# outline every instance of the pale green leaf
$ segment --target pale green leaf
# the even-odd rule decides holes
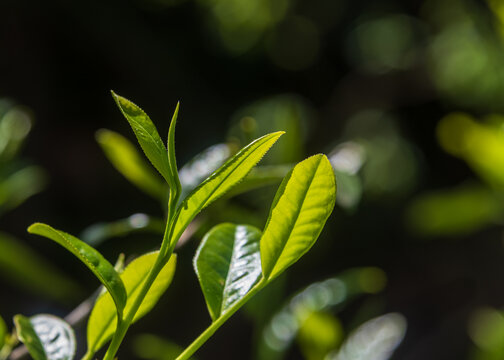
[[[319,311],[311,313],[305,318],[300,327],[297,337],[297,341],[306,360],[316,360],[325,359],[329,352],[337,347],[341,343],[343,336],[343,329],[341,323],[338,318],[327,312]]]
[[[3,318],[0,315],[0,350],[1,350],[5,343],[7,335],[8,335],[8,329],[6,324]]]
[[[284,132],[276,132],[264,136],[254,141],[242,149],[192,192],[179,206],[177,215],[175,218],[175,224],[172,239],[178,240],[185,229],[198,213],[204,208],[224,194],[246,176]]]
[[[122,316],[122,311],[126,303],[126,291],[122,282],[118,274],[110,263],[96,250],[82,241],[71,235],[59,230],[54,229],[48,225],[40,223],[34,223],[28,228],[28,232],[46,237],[56,242],[71,252],[91,270],[112,295],[118,313]]]
[[[295,262],[313,246],[323,228],[325,223],[332,211],[335,203],[336,191],[334,172],[331,165],[326,156],[322,155],[315,155],[301,162],[287,175],[277,191],[264,232],[260,242],[260,246],[263,276],[268,279],[274,278]]]
[[[406,320],[402,315],[395,313],[390,313],[368,321],[355,330],[347,339],[336,354],[327,358],[331,360],[386,360],[390,358],[397,346],[401,343],[406,331]]]
[[[201,243],[194,259],[194,267],[204,294],[209,311],[213,321],[221,316],[239,300],[245,296],[261,276],[261,267],[259,245],[261,234],[260,230],[254,227],[246,225],[236,225],[227,223],[216,226],[207,233]]]
[[[16,327],[17,335],[19,340],[24,343],[29,353],[34,360],[48,360],[42,343],[34,329],[30,321],[30,319],[22,315],[14,315],[14,322]]]
[[[170,186],[173,184],[171,174],[168,153],[166,148],[155,126],[145,112],[139,107],[127,99],[116,94],[112,90],[112,94],[118,106],[132,128],[138,140],[140,145],[148,159],[150,160],[153,165],[165,179]]]
[[[108,292],[97,300],[89,319],[87,332],[88,352],[93,354],[103,346],[110,338],[113,334],[116,328],[117,316],[114,310],[114,304]],[[129,264],[121,275],[121,278],[125,286],[128,296],[128,300],[125,309],[125,313],[128,313],[139,295],[142,285],[155,262],[159,252],[153,252],[138,257]],[[144,316],[152,309],[171,283],[175,271],[176,261],[176,255],[173,255],[170,260],[163,268],[152,285],[145,297],[133,320],[134,322]]]
[[[49,260],[47,260],[34,251],[22,241],[13,237],[8,234],[0,232],[0,271],[2,278],[21,288],[33,294],[41,295],[48,298],[61,301],[78,300],[84,295],[83,289],[74,280],[54,266]]]
[[[105,129],[101,129],[96,134],[96,139],[106,156],[115,168],[128,180],[133,184],[146,193],[157,199],[161,199],[165,198],[168,190],[166,184],[161,181],[149,165],[145,161],[130,141],[118,133]]]

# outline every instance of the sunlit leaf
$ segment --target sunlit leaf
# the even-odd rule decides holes
[[[163,142],[158,133],[157,129],[148,116],[142,109],[130,101],[112,92],[112,94],[118,106],[132,128],[145,154],[154,166],[171,186],[173,183],[167,150]]]
[[[108,292],[97,300],[89,318],[87,331],[88,353],[93,354],[105,344],[113,334],[116,328],[117,316],[114,310],[114,304]],[[125,308],[125,313],[128,313],[139,295],[142,285],[155,262],[159,252],[153,252],[138,257],[129,264],[121,275],[121,278],[125,286],[128,296],[128,301]],[[175,271],[176,261],[176,255],[173,255],[170,260],[163,268],[149,290],[135,316],[133,321],[136,321],[145,315],[152,309],[171,283]]]
[[[145,161],[130,141],[121,135],[110,130],[102,129],[96,133],[97,141],[103,150],[105,154],[114,167],[128,180],[143,191],[157,199],[163,199],[166,195],[168,190],[166,185],[158,177],[155,172]]]
[[[28,291],[53,299],[65,301],[72,299],[78,299],[83,295],[83,291],[76,282],[59,270],[51,263],[43,258],[22,242],[8,234],[0,232],[0,270],[3,279],[7,280],[20,287]]]
[[[31,323],[29,318],[21,315],[14,316],[14,321],[16,328],[18,339],[25,344],[26,347],[31,356],[35,360],[48,360],[42,343],[34,329]]]
[[[432,236],[466,234],[480,229],[483,227],[500,221],[504,212],[504,207],[501,201],[490,188],[479,185],[463,185],[455,188],[422,194],[415,198],[408,208],[407,215],[407,221],[412,230],[424,236]]]
[[[329,352],[337,347],[342,340],[343,334],[343,329],[341,324],[335,316],[325,312],[311,312],[300,326],[297,340],[306,360],[317,360],[324,359]]]
[[[396,348],[401,342],[406,332],[406,320],[402,315],[395,313],[390,313],[368,321],[355,330],[347,339],[337,353],[328,358],[332,360],[388,360]]]
[[[107,289],[112,296],[118,313],[122,316],[122,311],[126,303],[126,291],[122,282],[119,276],[112,265],[96,250],[82,241],[71,235],[59,230],[54,229],[48,225],[40,223],[34,223],[28,228],[28,232],[48,238],[56,242],[71,252],[89,268]]]
[[[261,276],[259,245],[261,233],[257,228],[245,225],[228,224],[217,225],[205,235],[197,251],[194,261],[194,267],[200,283],[211,316],[214,321],[222,315],[248,292]]]
[[[175,150],[175,131],[176,123],[178,115],[179,108],[179,104],[178,102],[171,121],[168,135],[167,148],[169,164],[170,171],[170,175],[172,182],[170,183],[171,189],[170,189],[173,197],[169,200],[173,207],[177,205],[178,199],[181,194],[181,185],[178,173]]]
[[[310,249],[317,239],[334,207],[336,195],[335,179],[333,169],[327,158],[323,155],[315,155],[298,164],[285,178],[278,190],[272,205],[270,215],[260,242],[263,277],[270,279],[274,278],[295,262]]]
[[[3,318],[0,315],[0,350],[1,350],[5,343],[8,332],[8,329],[6,324]]]
[[[250,171],[261,159],[284,132],[278,132],[266,135],[256,140],[241,150],[199,186],[180,204],[177,215],[172,238],[177,240],[188,225],[201,210],[224,194],[232,187],[244,178]]]
[[[141,213],[131,215],[127,218],[111,222],[94,224],[84,229],[81,235],[81,239],[87,243],[95,247],[107,240],[111,238],[126,236],[133,233],[143,233],[162,234],[165,229],[165,224],[163,220]]]

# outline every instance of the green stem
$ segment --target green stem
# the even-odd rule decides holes
[[[267,280],[263,277],[262,280],[258,283],[241,299],[237,302],[221,316],[216,320],[187,347],[175,360],[187,360],[220,328],[229,318],[251,298],[258,292],[267,284]]]
[[[173,213],[171,209],[169,209],[167,221],[162,243],[161,249],[156,259],[156,261],[143,284],[139,294],[136,298],[129,311],[126,315],[123,321],[119,323],[103,360],[113,360],[129,328],[133,321],[135,316],[145,297],[159,273],[167,262],[168,262],[171,256],[172,252],[168,252],[167,254],[163,254],[163,245],[169,242],[170,227],[172,214]]]

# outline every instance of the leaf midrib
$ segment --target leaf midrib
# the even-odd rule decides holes
[[[268,277],[270,277],[278,263],[278,261],[282,255],[285,249],[285,247],[298,221],[301,211],[306,200],[307,195],[313,182],[321,162],[323,158],[320,157],[313,173],[309,182],[309,184],[306,188],[302,197],[301,206],[298,207],[295,212],[295,221],[292,222],[292,225],[289,225],[288,236],[285,237],[285,241],[282,242],[281,250],[273,266],[269,272]],[[280,201],[277,204],[278,207],[278,204]]]

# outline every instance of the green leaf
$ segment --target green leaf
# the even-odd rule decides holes
[[[40,223],[34,223],[28,228],[28,232],[49,238],[67,249],[82,261],[96,276],[107,289],[112,296],[119,315],[122,317],[123,310],[126,303],[126,291],[122,282],[118,274],[110,263],[96,250],[82,241],[71,235],[59,230],[54,229],[48,225]]]
[[[75,281],[53,265],[53,264],[35,252],[22,241],[8,234],[0,232],[0,271],[3,279],[9,281],[14,285],[32,293],[60,301],[79,300],[84,294],[83,290]]]
[[[386,360],[390,358],[397,346],[401,343],[406,331],[406,320],[402,315],[395,313],[390,313],[368,321],[355,330],[347,339],[336,354],[326,357],[331,360]]]
[[[130,101],[116,94],[112,90],[112,95],[118,106],[132,128],[137,138],[142,149],[147,157],[172,188],[173,184],[173,180],[171,174],[170,166],[167,149],[165,147],[162,140],[159,135],[157,129],[148,116],[142,109]]]
[[[118,133],[105,129],[101,129],[96,134],[96,140],[113,166],[129,181],[147,194],[157,199],[165,199],[168,190],[165,183],[161,181],[151,168],[145,161],[130,141]]]
[[[176,218],[172,239],[177,241],[187,226],[201,210],[224,194],[247,175],[250,171],[261,159],[284,132],[276,132],[264,136],[252,142],[241,150],[201,184],[180,204]]]
[[[336,191],[334,172],[331,165],[326,156],[322,155],[315,155],[301,162],[287,175],[277,191],[264,232],[260,242],[260,246],[263,276],[268,279],[273,279],[294,263],[313,246],[323,228],[325,223],[332,211],[335,203]]]
[[[108,292],[97,300],[89,318],[87,332],[88,352],[93,354],[105,344],[113,334],[116,328],[117,316],[114,310],[114,304]],[[128,300],[125,309],[125,313],[127,314],[136,300],[144,282],[156,260],[159,252],[153,252],[138,257],[129,264],[121,275],[121,278],[125,286],[128,296]],[[155,305],[161,296],[169,286],[172,280],[175,271],[176,263],[176,255],[173,255],[170,260],[163,268],[152,285],[144,299],[133,320],[134,323],[149,312]]]
[[[29,318],[21,315],[14,315],[14,322],[16,327],[17,335],[20,341],[24,343],[30,354],[34,360],[48,360],[42,343],[34,329],[31,323]]]
[[[179,107],[180,103],[178,101],[176,108],[174,112],[170,126],[168,136],[167,147],[169,164],[172,182],[171,185],[171,190],[173,194],[170,200],[171,206],[176,206],[179,197],[181,193],[181,185],[178,173],[175,151],[175,131],[176,123],[178,115]]]
[[[303,352],[305,360],[314,360],[325,359],[328,353],[332,350],[338,347],[342,340],[343,336],[343,329],[339,319],[329,313],[321,311],[309,313],[300,326],[297,338],[302,354]]]
[[[261,276],[261,268],[259,246],[261,234],[260,230],[254,227],[245,225],[236,225],[227,223],[216,226],[207,233],[201,243],[194,259],[194,267],[200,283],[213,322],[226,312],[230,307],[247,294]]]
[[[3,213],[20,205],[32,196],[42,191],[45,187],[47,183],[47,176],[45,171],[41,168],[37,166],[27,166],[16,171],[10,174],[0,182],[0,213]]]
[[[184,198],[200,184],[204,180],[225,163],[225,162],[233,152],[232,146],[224,143],[216,144],[206,149],[195,156],[180,169],[179,173],[182,189],[181,197]]]
[[[8,335],[8,329],[6,324],[3,318],[0,315],[0,350],[1,350],[5,343],[7,335]]]

